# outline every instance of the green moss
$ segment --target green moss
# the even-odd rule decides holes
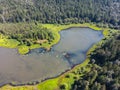
[[[41,47],[40,46],[40,44],[33,44],[28,48],[33,49]]]
[[[51,79],[39,84],[38,85],[38,89],[41,90],[58,90],[58,83],[57,85],[58,81],[58,78],[54,79]]]
[[[28,53],[29,51],[29,47],[25,45],[22,45],[18,47],[18,49],[19,53],[23,55]]]
[[[11,48],[15,48],[20,44],[17,40],[13,39],[0,39],[0,46],[3,47]]]

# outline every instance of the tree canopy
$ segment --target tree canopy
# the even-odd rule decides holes
[[[120,4],[120,0],[0,0],[0,22],[22,22],[37,21],[44,23],[61,23],[59,24],[68,23],[81,23],[88,22],[105,23],[109,24],[109,27],[116,28],[120,28],[120,8],[119,10]]]

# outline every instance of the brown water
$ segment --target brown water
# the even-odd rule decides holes
[[[75,65],[80,63],[84,61],[86,57],[86,53],[91,46],[95,43],[99,41],[103,38],[102,32],[100,31],[95,31],[91,29],[87,28],[69,28],[71,29],[65,30],[60,32],[61,36],[61,38],[60,42],[56,45],[53,46],[50,52],[46,52],[44,49],[38,49],[32,50],[30,54],[26,55],[20,55],[18,54],[16,49],[0,48],[0,85],[1,85],[12,82],[21,83],[26,83],[32,81],[39,81],[43,80],[47,78],[54,77],[69,69]]]

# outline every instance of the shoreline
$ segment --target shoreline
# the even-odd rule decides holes
[[[85,55],[86,55],[85,58],[86,59],[81,62],[82,63],[76,64],[69,69],[68,69],[61,73],[53,77],[49,77],[44,79],[40,81],[39,80],[31,81],[30,82],[34,84],[29,84],[29,82],[17,84],[7,83],[0,86],[0,88],[5,86],[6,85],[10,85],[14,87],[23,86],[28,85],[32,86],[30,85],[36,85],[40,83],[45,82],[47,80],[56,78],[61,76],[67,73],[72,72],[70,71],[80,65],[86,61],[87,58],[88,60],[87,55],[87,53],[91,48],[92,47],[99,42],[99,41],[94,44],[90,45],[90,47],[86,50]]]
[[[97,48],[98,44],[101,44],[102,41],[103,41],[103,39],[96,43],[97,43],[92,45],[91,47],[88,49],[88,51],[86,52],[86,59],[81,63],[77,65],[76,65],[69,70],[66,70],[66,71],[55,77],[52,78],[47,78],[48,79],[42,80],[42,82],[34,81],[33,82],[38,82],[37,84],[31,84],[31,85],[28,84],[22,84],[22,85],[15,85],[15,87],[18,87],[18,86],[25,86],[28,85],[28,86],[34,86],[34,85],[38,85],[38,84],[43,83],[49,80],[51,80],[51,79],[56,79],[56,78],[59,78],[65,76],[67,74],[75,70],[76,69],[83,66],[82,65],[84,66],[84,63],[86,63],[86,65],[89,63],[90,60],[89,60],[89,54],[92,53]],[[4,86],[10,85],[10,86],[14,86],[14,85],[12,85],[10,83],[9,84],[6,84],[4,86],[1,86],[1,87],[4,87]],[[78,27],[78,28],[86,28],[86,27],[74,26],[74,27]],[[103,38],[105,38],[106,36],[104,35],[104,29],[102,33],[104,36]],[[58,34],[59,34],[59,31],[67,29],[67,28],[65,28],[58,31]],[[68,29],[73,27],[68,27]],[[87,27],[87,28],[90,28],[90,27]],[[57,44],[58,42],[56,43]],[[92,29],[92,28],[91,28]],[[93,29],[94,30],[94,29]],[[101,30],[102,31],[102,30]],[[59,35],[60,36],[60,35]]]
[[[26,82],[28,81],[21,83],[17,82],[19,83],[15,82],[13,85],[10,81],[10,83],[5,83],[10,85],[13,86],[19,86],[30,85],[29,83],[29,82],[33,83],[37,83],[37,84],[41,82],[43,82],[49,79],[53,79],[58,77],[67,72],[74,68],[76,66],[84,62],[84,61],[87,57],[87,55],[86,55],[90,48],[95,44],[99,42],[100,41],[97,42],[92,44],[88,47],[84,53],[85,55],[85,59],[79,63],[74,65],[68,69],[67,69],[64,71],[54,76],[46,78],[40,80],[40,79],[33,81],[35,80],[31,81]],[[60,32],[66,30],[67,30],[71,28],[82,28],[80,27],[70,27],[70,28],[59,31],[60,36],[61,36]],[[101,35],[103,35],[103,32],[101,30]],[[1,85],[0,87],[4,86],[5,85]],[[47,49],[43,48],[41,48],[45,50]],[[86,27],[81,27],[84,28],[88,28]],[[35,85],[36,84],[31,84],[31,85]],[[51,46],[54,47],[54,46],[55,45]],[[93,30],[93,29],[92,28],[92,30]],[[94,29],[94,31],[95,31],[95,30]],[[103,37],[104,39],[104,36]],[[60,39],[61,39],[61,38],[60,37]],[[58,43],[59,43],[59,42],[58,41]],[[18,54],[19,54],[19,53],[18,52]],[[14,81],[13,80],[13,82],[14,82]]]

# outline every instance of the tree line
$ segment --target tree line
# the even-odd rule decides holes
[[[91,22],[107,24],[110,26],[108,27],[119,29],[120,23],[120,13],[119,15],[120,0],[33,0],[0,0],[0,12],[1,16],[0,18],[0,22],[3,22],[3,20],[6,22],[23,22],[38,21],[42,23],[57,23],[61,24],[78,23]]]

